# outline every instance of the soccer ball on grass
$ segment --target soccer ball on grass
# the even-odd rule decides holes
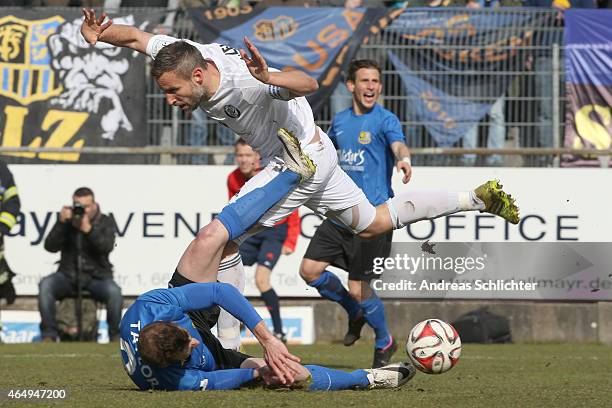
[[[409,357],[417,369],[425,373],[432,374],[441,374],[451,369],[457,362],[461,352],[461,341],[457,332],[450,324],[438,319],[427,319],[417,324],[410,332],[406,345],[406,350]]]

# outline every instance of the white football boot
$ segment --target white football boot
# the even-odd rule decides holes
[[[370,369],[366,369],[368,381],[370,382],[369,389],[388,389],[401,387],[402,385],[406,383],[414,377],[416,373],[416,369],[412,364],[405,362],[401,362],[388,365],[380,368]]]

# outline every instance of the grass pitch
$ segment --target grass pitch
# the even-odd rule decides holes
[[[612,407],[612,347],[568,344],[465,345],[458,365],[449,372],[441,375],[427,375],[419,372],[410,383],[398,390],[319,392],[291,391],[269,391],[261,389],[246,389],[235,391],[177,392],[139,392],[124,372],[118,350],[118,344],[102,345],[87,343],[47,344],[0,345],[0,388],[4,393],[10,389],[66,389],[69,396],[63,401],[29,403],[23,400],[14,403],[0,398],[1,406],[150,407],[301,407],[337,408],[352,407],[575,407]],[[361,343],[349,348],[335,344],[320,344],[312,346],[291,346],[289,350],[302,357],[305,364],[321,364],[345,370],[367,367],[371,363],[372,344]],[[245,350],[254,355],[260,355],[260,348],[252,345]],[[396,355],[396,361],[406,356],[401,349]]]

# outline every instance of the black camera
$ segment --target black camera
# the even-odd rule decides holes
[[[74,201],[72,208],[72,214],[74,219],[79,220],[82,218],[85,213],[85,208],[81,203],[75,202]]]

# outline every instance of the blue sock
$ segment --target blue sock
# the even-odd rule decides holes
[[[376,338],[375,343],[375,347],[378,349],[383,349],[390,344],[391,338],[387,325],[384,310],[384,306],[380,298],[373,293],[371,297],[361,302],[360,306],[364,313],[365,318],[368,324],[374,329]]]
[[[312,377],[312,382],[310,385],[309,390],[314,391],[328,391],[350,389],[357,387],[364,388],[368,386],[369,384],[366,371],[362,370],[356,370],[351,372],[347,372],[328,368],[321,366],[311,365],[304,366],[308,369]]]
[[[350,296],[348,292],[344,287],[338,277],[330,271],[324,271],[318,279],[308,283],[308,286],[315,287],[322,296],[328,299],[339,303],[347,312],[350,320],[354,320],[359,314],[361,309],[359,303],[352,298]]]
[[[229,234],[229,241],[233,240],[241,236],[252,226],[272,207],[292,190],[299,183],[300,177],[299,175],[290,171],[284,171],[263,186],[255,189],[232,203],[225,206],[217,218],[225,227]]]

